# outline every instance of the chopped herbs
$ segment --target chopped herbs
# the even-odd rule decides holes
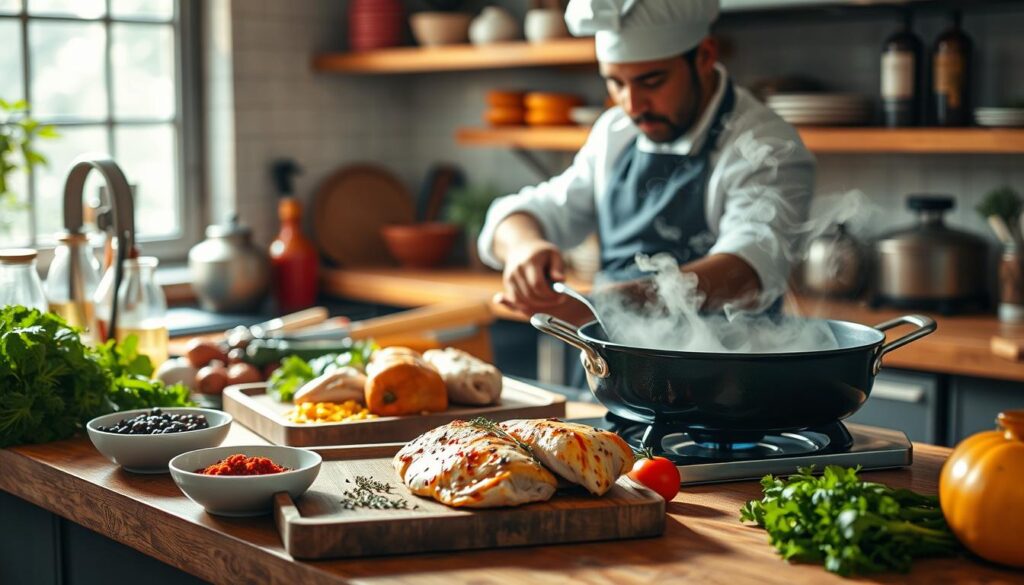
[[[341,501],[342,506],[346,509],[353,510],[357,508],[378,509],[410,509],[409,502],[400,496],[395,496],[392,492],[393,487],[387,483],[375,480],[369,477],[360,475],[355,477],[355,488],[344,492]],[[345,483],[351,483],[347,478]],[[418,509],[417,505],[411,509]]]
[[[827,466],[820,477],[813,475],[813,467],[801,468],[786,481],[769,475],[761,479],[764,495],[763,499],[750,501],[741,510],[741,520],[756,523],[767,530],[770,542],[786,560],[823,564],[828,571],[844,576],[891,570],[908,571],[914,557],[953,555],[960,549],[958,543],[946,524],[936,496],[923,495],[904,489],[893,489],[885,485],[860,480],[857,475],[859,468]]]

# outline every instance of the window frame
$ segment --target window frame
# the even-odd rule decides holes
[[[180,232],[172,237],[152,237],[140,239],[143,254],[171,262],[184,260],[190,248],[201,239],[205,205],[204,172],[202,164],[201,76],[201,43],[200,0],[174,0],[175,12],[170,21],[136,18],[112,17],[111,11],[112,0],[105,0],[106,9],[103,16],[95,18],[55,15],[29,15],[28,0],[22,0],[20,11],[12,14],[0,14],[0,20],[17,20],[21,33],[22,94],[32,107],[32,65],[29,26],[31,21],[103,23],[105,32],[104,63],[108,113],[100,122],[53,122],[57,128],[79,126],[102,127],[106,135],[106,150],[116,162],[114,128],[151,125],[158,122],[150,120],[116,120],[113,102],[112,26],[119,23],[136,24],[171,24],[175,43],[176,111],[173,123],[178,138],[176,147],[178,190],[177,208],[180,219]],[[25,198],[30,208],[29,246],[40,251],[40,265],[48,264],[54,245],[40,239],[35,219],[40,211],[36,205],[37,189],[34,177],[29,173]]]

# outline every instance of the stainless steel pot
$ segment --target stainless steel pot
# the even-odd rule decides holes
[[[596,320],[579,328],[544,313],[531,317],[532,326],[579,349],[591,392],[611,412],[629,420],[656,425],[675,425],[686,428],[692,436],[723,443],[753,441],[766,434],[791,431],[829,424],[853,414],[867,399],[885,354],[935,331],[936,322],[927,316],[907,315],[872,327],[841,321],[826,321],[838,341],[838,349],[785,353],[725,353],[669,351],[610,343]],[[886,344],[884,331],[904,324],[916,325],[916,330]]]
[[[943,221],[943,214],[954,207],[954,199],[949,197],[919,195],[908,198],[908,207],[918,213],[917,226],[896,231],[879,238],[874,244],[875,288],[875,304],[891,304],[903,307],[917,307],[951,312],[959,304],[984,303],[986,299],[986,275],[987,243],[980,237],[947,227]]]
[[[193,287],[203,309],[219,312],[243,312],[257,309],[264,300],[268,289],[270,274],[269,259],[251,243],[251,230],[240,224],[237,216],[232,216],[227,225],[210,225],[206,231],[207,239],[193,247],[188,253],[188,262]]]
[[[826,296],[839,297],[853,297],[861,292],[867,275],[866,254],[860,243],[847,232],[843,224],[838,224],[835,230],[819,235],[809,243],[806,257],[800,266],[801,282],[805,292]]]

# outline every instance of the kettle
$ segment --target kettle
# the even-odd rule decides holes
[[[193,288],[203,309],[216,312],[244,312],[257,310],[266,298],[269,282],[270,267],[268,258],[251,242],[251,230],[240,223],[237,214],[233,214],[226,225],[211,225],[206,230],[206,239],[189,250],[188,262]]]
[[[836,224],[835,230],[823,233],[810,241],[805,259],[801,266],[801,281],[804,291],[813,294],[832,297],[854,298],[862,291],[866,274],[866,256],[860,243],[847,232],[844,223]]]
[[[916,195],[908,197],[907,206],[918,214],[917,225],[884,235],[875,242],[875,295],[870,304],[877,306],[883,304],[912,309],[936,310],[944,314],[951,314],[969,307],[985,307],[989,298],[986,290],[988,245],[981,237],[947,227],[943,220],[943,214],[954,207],[954,198],[946,196]]]

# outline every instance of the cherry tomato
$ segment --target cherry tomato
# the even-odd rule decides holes
[[[681,477],[677,468],[674,463],[663,457],[654,457],[642,455],[636,461],[632,469],[627,475],[635,481],[653,490],[667,501],[671,501],[680,489]]]

